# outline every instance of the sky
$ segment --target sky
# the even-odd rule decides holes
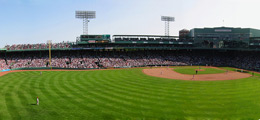
[[[96,11],[96,19],[92,19],[90,20],[88,29],[90,34],[133,35],[164,35],[165,25],[161,20],[161,16],[171,16],[175,17],[175,21],[170,23],[170,35],[178,36],[178,31],[182,29],[186,29],[210,27],[219,27],[223,26],[230,27],[236,27],[260,29],[260,19],[259,10],[260,0],[0,0],[0,48],[2,48],[6,45],[21,44],[29,44],[46,43],[48,39],[55,43],[66,41],[76,42],[76,37],[83,33],[83,20],[75,18],[75,11],[79,10],[90,11]]]

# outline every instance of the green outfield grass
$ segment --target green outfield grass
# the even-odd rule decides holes
[[[198,66],[194,66],[196,67],[174,67],[174,71],[179,72],[177,73],[187,74],[191,75],[196,74],[196,69],[199,69],[199,68]],[[200,68],[201,69],[205,70],[203,71],[198,71],[198,74],[210,74],[223,73],[227,71],[219,69],[212,68],[200,67]]]
[[[91,119],[95,120],[100,119],[135,119],[139,120],[156,119],[194,119],[198,120],[215,119],[223,119],[227,120],[232,119],[249,119],[256,120],[260,119],[260,77],[252,77],[238,80],[220,81],[187,81],[167,79],[149,76],[142,73],[142,69],[138,68],[136,69],[126,69],[98,71],[44,71],[42,76],[39,71],[11,73],[4,76],[0,77],[0,119],[4,120],[9,119],[44,119],[48,120],[55,119]],[[40,106],[35,105],[37,95],[40,99]]]

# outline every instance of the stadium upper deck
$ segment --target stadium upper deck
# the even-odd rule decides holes
[[[148,35],[112,35],[112,39],[110,35],[82,35],[74,42],[53,43],[51,47],[53,51],[54,50],[65,50],[94,49],[92,50],[99,49],[217,49],[252,50],[259,50],[260,46],[260,30],[248,28],[242,28],[220,27],[214,28],[195,28],[191,30],[180,30],[179,36],[170,36]],[[13,45],[9,45],[5,46],[4,50],[0,51],[27,51],[48,50],[49,45],[44,43],[42,44],[31,44]]]

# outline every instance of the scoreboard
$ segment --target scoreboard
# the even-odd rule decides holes
[[[106,34],[102,35],[82,35],[80,36],[80,40],[81,42],[96,43],[109,43],[111,40],[110,35]]]

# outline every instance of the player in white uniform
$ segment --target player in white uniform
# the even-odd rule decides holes
[[[39,105],[39,99],[37,95],[37,105]]]

